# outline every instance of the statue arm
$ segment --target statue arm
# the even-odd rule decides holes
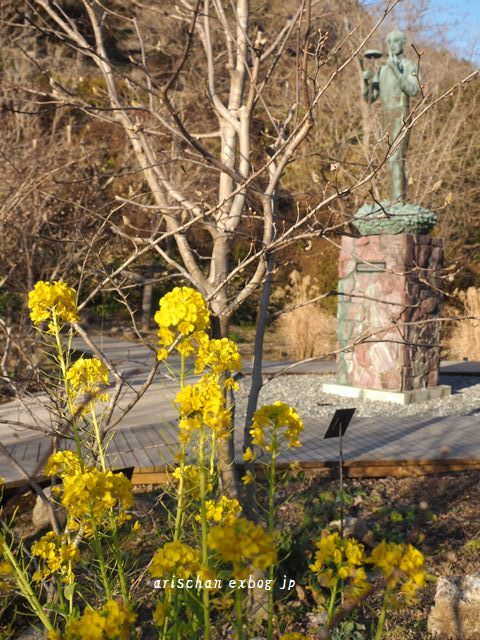
[[[403,71],[399,77],[400,84],[401,90],[409,96],[415,96],[418,92],[420,87],[419,80],[417,73],[417,68],[415,64],[409,60],[404,60]]]
[[[379,92],[379,80],[377,72],[372,76],[372,72],[366,69],[363,73],[364,87],[363,92],[363,96],[366,101],[370,103],[374,102],[378,98]]]

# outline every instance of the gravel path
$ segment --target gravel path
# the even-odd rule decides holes
[[[335,383],[335,375],[282,375],[268,382],[261,391],[259,404],[267,404],[279,400],[294,406],[302,417],[315,416],[323,416],[330,417],[337,408],[357,407],[357,416],[369,417],[377,415],[398,416],[444,416],[480,413],[480,376],[467,376],[441,375],[440,384],[451,385],[453,394],[449,397],[405,406],[393,403],[346,398],[322,392],[322,383]],[[241,424],[245,416],[247,395],[250,384],[250,377],[245,377],[240,382],[240,389],[236,396],[236,423]]]

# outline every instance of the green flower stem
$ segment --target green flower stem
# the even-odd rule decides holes
[[[97,445],[98,452],[98,456],[100,463],[101,468],[103,472],[106,472],[105,455],[102,442],[100,430],[100,425],[99,425],[95,409],[92,402],[91,416],[94,429],[95,440]]]
[[[335,605],[336,597],[338,589],[339,580],[338,577],[335,581],[333,588],[331,591],[331,594],[328,608],[327,613],[327,623],[328,625],[331,621],[333,617],[335,609]]]
[[[74,404],[72,401],[71,393],[67,378],[67,373],[69,361],[68,349],[67,351],[67,355],[65,356],[62,343],[60,336],[60,330],[55,309],[52,309],[52,321],[54,329],[54,333],[57,350],[57,359],[61,370],[66,402],[68,410],[72,418],[73,435],[82,472],[84,470],[84,466],[81,451],[81,445],[78,432],[77,422],[75,417],[76,413],[76,409]],[[71,334],[69,337],[69,346],[71,343]],[[70,333],[72,331],[70,327]]]
[[[112,547],[115,559],[120,585],[122,596],[125,602],[128,603],[130,599],[123,565],[123,558],[119,542],[117,524],[114,513],[110,511],[110,515],[112,526]]]
[[[206,510],[206,476],[207,470],[205,464],[204,448],[205,440],[203,429],[200,429],[199,442],[199,451],[200,485],[201,511],[201,538],[202,562],[204,567],[208,567],[208,557],[207,538],[208,530]],[[203,589],[202,596],[203,601],[204,623],[204,640],[210,640],[210,612],[209,593],[208,589]]]
[[[91,518],[93,525],[93,543],[100,567],[100,571],[105,593],[108,600],[111,596],[111,590],[107,574],[105,559],[103,552],[102,545],[101,541],[98,535],[98,531],[95,519],[92,513]]]
[[[44,609],[38,600],[32,589],[28,578],[17,562],[14,555],[9,546],[5,542],[3,545],[3,552],[4,556],[13,567],[15,572],[17,584],[22,594],[28,602],[30,606],[44,626],[49,631],[53,632],[54,628],[49,618],[46,614]]]
[[[242,596],[240,590],[236,588],[235,593],[235,604],[236,618],[235,622],[237,634],[237,640],[244,640],[243,629],[243,623],[242,600]]]
[[[161,636],[162,640],[166,640],[168,628],[170,617],[168,613],[170,608],[171,598],[172,593],[169,589],[166,594],[165,601],[165,615],[162,627],[162,631]]]
[[[180,458],[180,477],[177,495],[177,505],[175,521],[174,536],[174,541],[179,540],[180,536],[183,517],[185,494],[184,477],[185,455],[185,445],[181,443]],[[180,361],[181,362],[180,383],[181,388],[183,389],[185,380],[185,357],[182,353]]]
[[[391,588],[387,587],[384,596],[383,600],[382,607],[378,621],[375,635],[374,640],[381,640],[383,636],[383,631],[387,612],[388,608],[388,604],[391,592]]]

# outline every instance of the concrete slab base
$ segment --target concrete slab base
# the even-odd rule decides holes
[[[397,391],[373,389],[368,389],[339,384],[323,384],[322,389],[324,393],[329,393],[345,397],[356,398],[377,401],[391,402],[403,405],[424,402],[429,400],[442,398],[451,395],[451,387],[447,385],[440,385],[435,387],[405,391]]]

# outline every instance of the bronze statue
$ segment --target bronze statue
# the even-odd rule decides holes
[[[389,142],[394,145],[405,124],[407,125],[410,113],[409,104],[409,98],[417,94],[419,87],[416,65],[403,55],[406,39],[402,31],[394,30],[387,35],[386,42],[388,53],[388,60],[377,72],[373,73],[369,70],[364,70],[364,98],[369,102],[373,102],[380,96],[382,106],[383,126],[388,135]],[[403,138],[397,142],[397,146],[388,161],[390,175],[392,204],[405,202],[406,182],[405,160],[408,144],[409,130],[403,133]],[[367,58],[373,58],[380,57],[380,52],[373,51],[365,53]]]

